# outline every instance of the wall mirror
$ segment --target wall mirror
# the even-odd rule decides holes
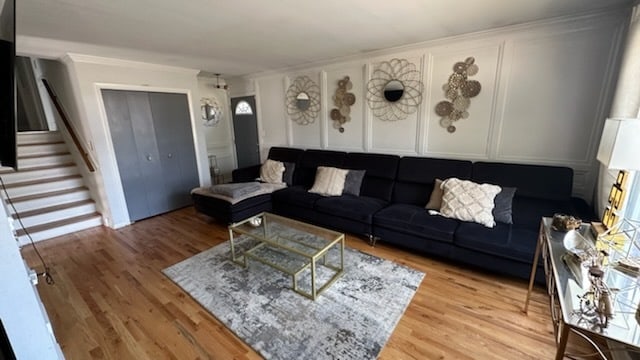
[[[390,80],[385,86],[383,90],[384,96],[385,99],[390,102],[395,102],[401,99],[404,92],[404,85],[398,80]]]
[[[296,97],[296,105],[298,109],[302,111],[306,111],[309,108],[310,104],[310,100],[309,95],[304,92],[300,92]]]
[[[298,76],[288,88],[286,94],[286,100],[287,112],[293,121],[301,125],[305,125],[313,123],[317,117],[320,110],[320,90],[317,84],[312,79],[307,76]]]
[[[201,116],[203,121],[203,125],[208,126],[213,126],[217,125],[220,121],[222,117],[222,109],[221,107],[215,98],[201,98]]]
[[[422,100],[423,85],[420,79],[421,75],[414,64],[405,59],[399,59],[395,58],[389,61],[383,61],[376,67],[372,74],[371,79],[367,84],[367,102],[373,113],[377,117],[382,120],[389,121],[403,120],[410,114],[416,112]]]

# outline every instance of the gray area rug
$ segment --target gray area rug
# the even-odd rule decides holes
[[[180,286],[205,308],[266,359],[375,359],[384,346],[420,284],[425,274],[405,266],[345,247],[345,273],[314,301],[300,295],[291,290],[291,277],[256,261],[251,261],[246,269],[230,260],[230,244],[226,242],[203,252],[163,270],[164,274]],[[309,281],[308,274],[303,274],[299,279],[301,285]],[[329,253],[329,260],[338,260],[338,251]],[[241,239],[241,246],[250,246],[253,240]],[[318,269],[321,279],[331,275],[328,271],[324,273]]]

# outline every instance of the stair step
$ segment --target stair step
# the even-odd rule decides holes
[[[23,213],[29,211],[40,209],[45,207],[91,199],[91,195],[89,190],[85,186],[75,188],[38,194],[12,198],[13,203],[18,212]],[[11,214],[15,213],[12,208],[8,207]]]
[[[18,145],[23,145],[35,143],[40,143],[59,142],[63,141],[61,134],[57,131],[35,131],[31,132],[19,132],[17,135],[17,141]]]
[[[45,240],[58,236],[86,229],[88,228],[102,225],[102,216],[98,213],[94,212],[94,213],[83,215],[30,227],[27,227],[27,230],[31,236],[34,242]],[[18,228],[17,232],[19,244],[21,246],[28,244],[29,240],[24,229]]]
[[[20,170],[18,172],[12,171],[0,171],[0,174],[5,184],[9,184],[30,181],[30,179],[39,179],[75,175],[79,173],[77,166],[73,163],[58,165],[50,166],[43,166]]]
[[[64,176],[34,180],[12,183],[5,186],[7,191],[12,198],[16,197],[20,197],[28,195],[35,195],[41,193],[68,189],[80,187],[84,185],[82,177],[79,175],[70,175]]]
[[[21,168],[17,171],[24,172],[28,172],[41,170],[52,169],[60,167],[64,167],[76,165],[73,161],[59,164],[47,164],[35,166],[33,166],[26,168]],[[0,175],[9,173],[13,173],[18,172],[12,168],[2,167],[0,167]]]
[[[70,163],[74,162],[72,155],[68,152],[63,153],[42,155],[31,156],[27,157],[18,157],[18,169],[21,171],[30,169],[34,167],[45,166],[50,165],[50,166],[62,164]]]
[[[53,142],[51,143],[38,143],[22,145],[18,146],[17,153],[18,151],[18,158],[30,156],[43,155],[57,154],[69,152],[66,143],[62,142]]]
[[[76,202],[68,203],[42,208],[20,213],[20,219],[25,227],[32,227],[43,224],[62,220],[73,217],[94,213],[96,212],[96,203],[92,200],[84,200]],[[12,216],[14,220],[19,217],[14,213]]]

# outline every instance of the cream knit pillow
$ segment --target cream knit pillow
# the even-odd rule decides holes
[[[320,166],[317,168],[315,180],[313,186],[308,192],[319,194],[325,196],[341,196],[343,191],[345,180],[349,170],[330,167],[326,167]]]
[[[443,182],[443,192],[442,205],[440,212],[443,216],[464,221],[470,221],[478,223],[490,228],[495,227],[495,221],[492,212],[494,205],[494,198],[501,190],[500,186],[488,184],[478,184],[471,181],[450,178]]]
[[[277,184],[283,184],[283,174],[285,170],[284,162],[275,161],[268,158],[261,167],[260,172],[260,180],[263,182]]]

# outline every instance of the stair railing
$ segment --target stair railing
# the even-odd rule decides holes
[[[73,128],[66,114],[53,90],[46,79],[43,78],[42,81],[55,107],[59,114],[64,125],[71,137],[83,160],[87,167],[90,172],[95,172],[95,167],[89,155]]]

